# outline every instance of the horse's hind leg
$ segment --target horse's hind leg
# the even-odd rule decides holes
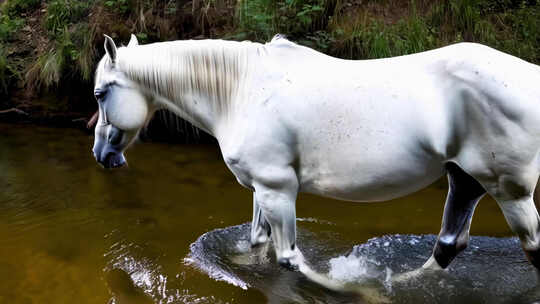
[[[513,232],[519,236],[522,246],[530,262],[535,266],[537,270],[540,270],[540,236],[539,232],[540,224],[540,219],[532,197],[533,196],[529,195],[515,200],[511,200],[497,201],[504,214],[505,218]]]
[[[262,212],[262,210],[257,202],[257,198],[254,192],[253,197],[253,217],[251,227],[250,242],[252,247],[262,244],[266,243],[270,238],[271,229]]]
[[[424,264],[423,268],[433,269],[446,268],[457,255],[467,247],[469,239],[469,230],[473,213],[478,202],[486,192],[482,186],[472,177],[455,164],[451,162],[446,165],[449,186],[449,190],[445,204],[441,230],[432,254],[429,260]]]
[[[538,274],[540,270],[540,219],[533,198],[538,179],[538,170],[531,165],[520,167],[517,174],[510,174],[500,175],[494,183],[486,183],[489,194],[493,196],[502,210],[506,220],[513,232],[517,234],[521,242],[522,247],[526,254],[528,259],[535,266]]]

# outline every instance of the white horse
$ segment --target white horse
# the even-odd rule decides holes
[[[225,162],[240,184],[253,191],[253,215],[251,242],[253,246],[267,242],[271,236],[279,264],[289,268],[306,269],[302,254],[296,245],[295,200],[299,191],[350,201],[381,201],[403,196],[423,188],[446,174],[450,183],[440,234],[432,255],[423,267],[429,269],[446,268],[455,256],[467,246],[471,219],[478,201],[487,193],[496,199],[509,225],[519,237],[531,263],[538,269],[540,264],[539,217],[533,201],[533,194],[539,177],[540,123],[540,67],[479,44],[462,43],[422,53],[386,59],[353,61],[334,58],[276,36],[267,44],[213,40],[164,42],[140,46],[133,35],[127,47],[117,48],[110,37],[105,38],[106,54],[97,67],[94,93],[99,105],[99,115],[93,151],[97,161],[107,168],[125,164],[123,153],[157,109],[166,108],[217,138]]]

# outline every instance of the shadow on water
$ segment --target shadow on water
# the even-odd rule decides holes
[[[436,240],[435,235],[389,235],[371,239],[366,243],[355,246],[346,254],[329,252],[327,240],[305,229],[298,229],[298,244],[303,250],[305,257],[316,270],[327,274],[331,279],[352,284],[370,291],[377,290],[382,297],[393,303],[530,303],[540,298],[535,289],[536,280],[533,267],[526,260],[521,250],[519,242],[516,238],[472,237],[469,248],[459,256],[447,271],[440,271],[403,281],[394,281],[395,275],[417,269],[425,262]],[[263,292],[274,303],[343,303],[372,302],[369,297],[329,291],[306,279],[302,274],[285,270],[277,266],[272,247],[262,253],[249,248],[249,223],[209,232],[201,236],[191,247],[191,252],[186,261],[205,272],[214,279],[223,280],[242,288],[254,288]]]

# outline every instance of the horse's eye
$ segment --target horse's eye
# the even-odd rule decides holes
[[[94,92],[95,98],[99,101],[101,101],[105,96],[106,95],[106,91],[102,90],[97,90]]]

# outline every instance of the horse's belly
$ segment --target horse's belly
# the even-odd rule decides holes
[[[343,200],[356,201],[383,201],[407,195],[428,186],[444,174],[443,162],[434,157],[417,158],[417,156],[406,153],[393,153],[391,157],[380,157],[374,156],[355,159],[350,155],[338,154],[333,157],[327,157],[325,161],[318,159],[300,169],[300,177],[301,191]]]
[[[441,152],[444,148],[446,135],[446,121],[442,109],[442,105],[437,98],[421,95],[428,93],[395,92],[387,90],[377,95],[381,98],[367,98],[362,96],[356,100],[346,97],[333,101],[331,105],[312,102],[309,109],[295,111],[296,115],[295,126],[298,143],[300,183],[302,191],[345,200],[358,201],[381,201],[403,196],[423,188],[442,176],[444,159]]]

